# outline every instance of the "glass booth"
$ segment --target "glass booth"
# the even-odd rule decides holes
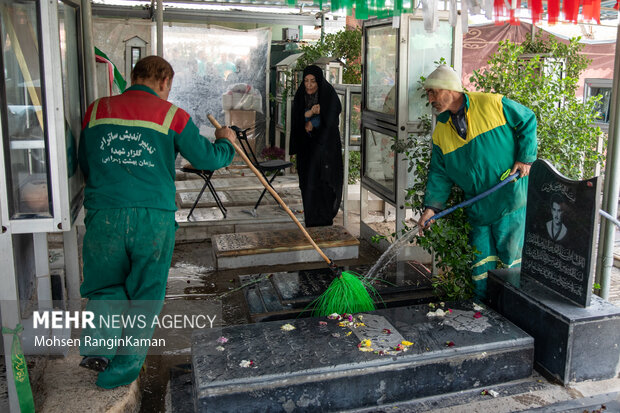
[[[85,104],[81,49],[79,2],[65,1],[38,2],[25,1],[0,4],[0,29],[3,47],[0,63],[3,69],[0,73],[0,134],[2,138],[0,180],[4,189],[0,193],[3,231],[10,229],[11,233],[40,233],[69,230],[81,208],[83,193],[83,179],[77,164],[77,146]]]
[[[357,84],[334,84],[334,87],[340,100],[342,108],[340,116],[339,126],[344,156],[344,184],[342,208],[343,210],[343,225],[346,227],[348,223],[348,214],[349,208],[348,201],[349,197],[348,190],[350,155],[351,152],[359,152],[361,144],[360,130],[361,122],[361,85]]]
[[[448,22],[448,12],[439,14],[440,25],[433,34],[425,31],[421,12],[401,15],[397,25],[392,18],[366,20],[363,24],[363,59],[361,143],[362,161],[361,173],[362,197],[361,235],[368,239],[376,233],[368,224],[377,219],[386,220],[394,218],[395,233],[403,229],[407,211],[405,200],[408,184],[413,178],[414,168],[408,174],[408,162],[404,155],[393,150],[392,145],[395,140],[405,141],[418,133],[422,116],[432,114],[422,95],[419,82],[421,76],[426,76],[436,68],[436,62],[443,58],[459,72],[462,66],[462,37],[459,19],[454,29]],[[382,216],[372,217],[363,204],[368,195],[365,190],[384,201],[385,205]]]

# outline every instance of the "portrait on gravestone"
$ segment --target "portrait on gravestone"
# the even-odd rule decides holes
[[[569,237],[567,237],[568,231],[563,218],[566,207],[566,203],[562,194],[556,192],[551,195],[549,203],[551,218],[550,220],[546,222],[546,226],[549,237],[554,241],[560,243],[564,243],[568,241]]]
[[[585,307],[589,305],[593,279],[594,253],[592,245],[598,218],[597,209],[599,192],[598,187],[598,177],[578,182],[562,176],[548,161],[538,160],[532,166],[528,187],[525,239],[523,248],[521,273],[532,278],[541,284],[577,304]]]

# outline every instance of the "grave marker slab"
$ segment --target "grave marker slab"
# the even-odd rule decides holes
[[[485,328],[482,332],[456,328],[445,321],[452,319],[449,313],[445,318],[427,317],[428,304],[375,311],[362,316],[368,317],[367,336],[360,331],[353,333],[354,328],[340,326],[338,321],[325,318],[307,318],[225,327],[219,332],[204,329],[193,336],[192,361],[195,411],[242,412],[283,412],[336,411],[381,405],[467,389],[480,388],[527,377],[531,374],[533,346],[533,339],[491,309],[483,309]],[[371,338],[381,347],[388,348],[397,337],[413,343],[406,352],[394,350],[387,355],[359,351],[360,338]],[[445,305],[460,312],[457,317],[477,322],[473,302],[465,301]],[[288,323],[296,328],[287,332],[281,327]],[[220,334],[227,339],[226,343],[217,342]],[[465,324],[457,319],[456,326]],[[445,345],[449,340],[454,346]]]
[[[246,232],[214,235],[212,239],[213,249],[217,268],[222,269],[244,268],[249,267],[287,264],[301,262],[324,262],[322,258],[298,228],[269,231]],[[336,260],[353,259],[358,258],[359,241],[354,237],[342,226],[327,226],[325,227],[311,227],[306,230],[316,243],[330,259]]]
[[[529,179],[525,238],[522,257],[521,271],[576,304],[586,308],[590,302],[594,271],[594,243],[595,229],[598,222],[598,208],[600,191],[598,177],[582,181],[574,181],[562,176],[548,161],[538,160],[532,165]]]

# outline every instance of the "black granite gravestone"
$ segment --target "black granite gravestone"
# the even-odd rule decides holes
[[[493,311],[466,301],[446,304],[444,316],[429,316],[429,305],[393,308],[352,316],[354,322],[320,318],[304,318],[225,327],[219,332],[203,330],[193,335],[192,362],[194,406],[196,412],[321,412],[363,408],[474,388],[481,388],[527,377],[531,374],[533,339]]]
[[[559,174],[548,162],[539,160],[532,165],[528,190],[526,227],[521,269],[514,268],[489,271],[487,290],[488,301],[491,306],[535,338],[535,362],[539,369],[566,384],[575,381],[609,379],[617,376],[620,369],[620,308],[591,294],[594,265],[593,246],[598,220],[597,207],[600,190],[597,178],[581,181],[572,181]]]
[[[600,191],[598,177],[582,181],[574,181],[562,176],[548,161],[538,160],[533,164],[529,178],[526,229],[522,260],[522,272],[528,275],[574,303],[586,308],[590,303],[594,265],[594,235],[598,216],[597,211],[598,199]]]

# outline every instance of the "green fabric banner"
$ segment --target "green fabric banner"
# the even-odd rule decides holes
[[[12,334],[13,336],[11,351],[12,368],[14,377],[14,381],[18,398],[21,413],[26,413],[35,412],[34,402],[30,384],[26,361],[22,349],[19,335],[23,330],[23,326],[19,323],[14,330],[4,327],[2,329],[2,334]]]

